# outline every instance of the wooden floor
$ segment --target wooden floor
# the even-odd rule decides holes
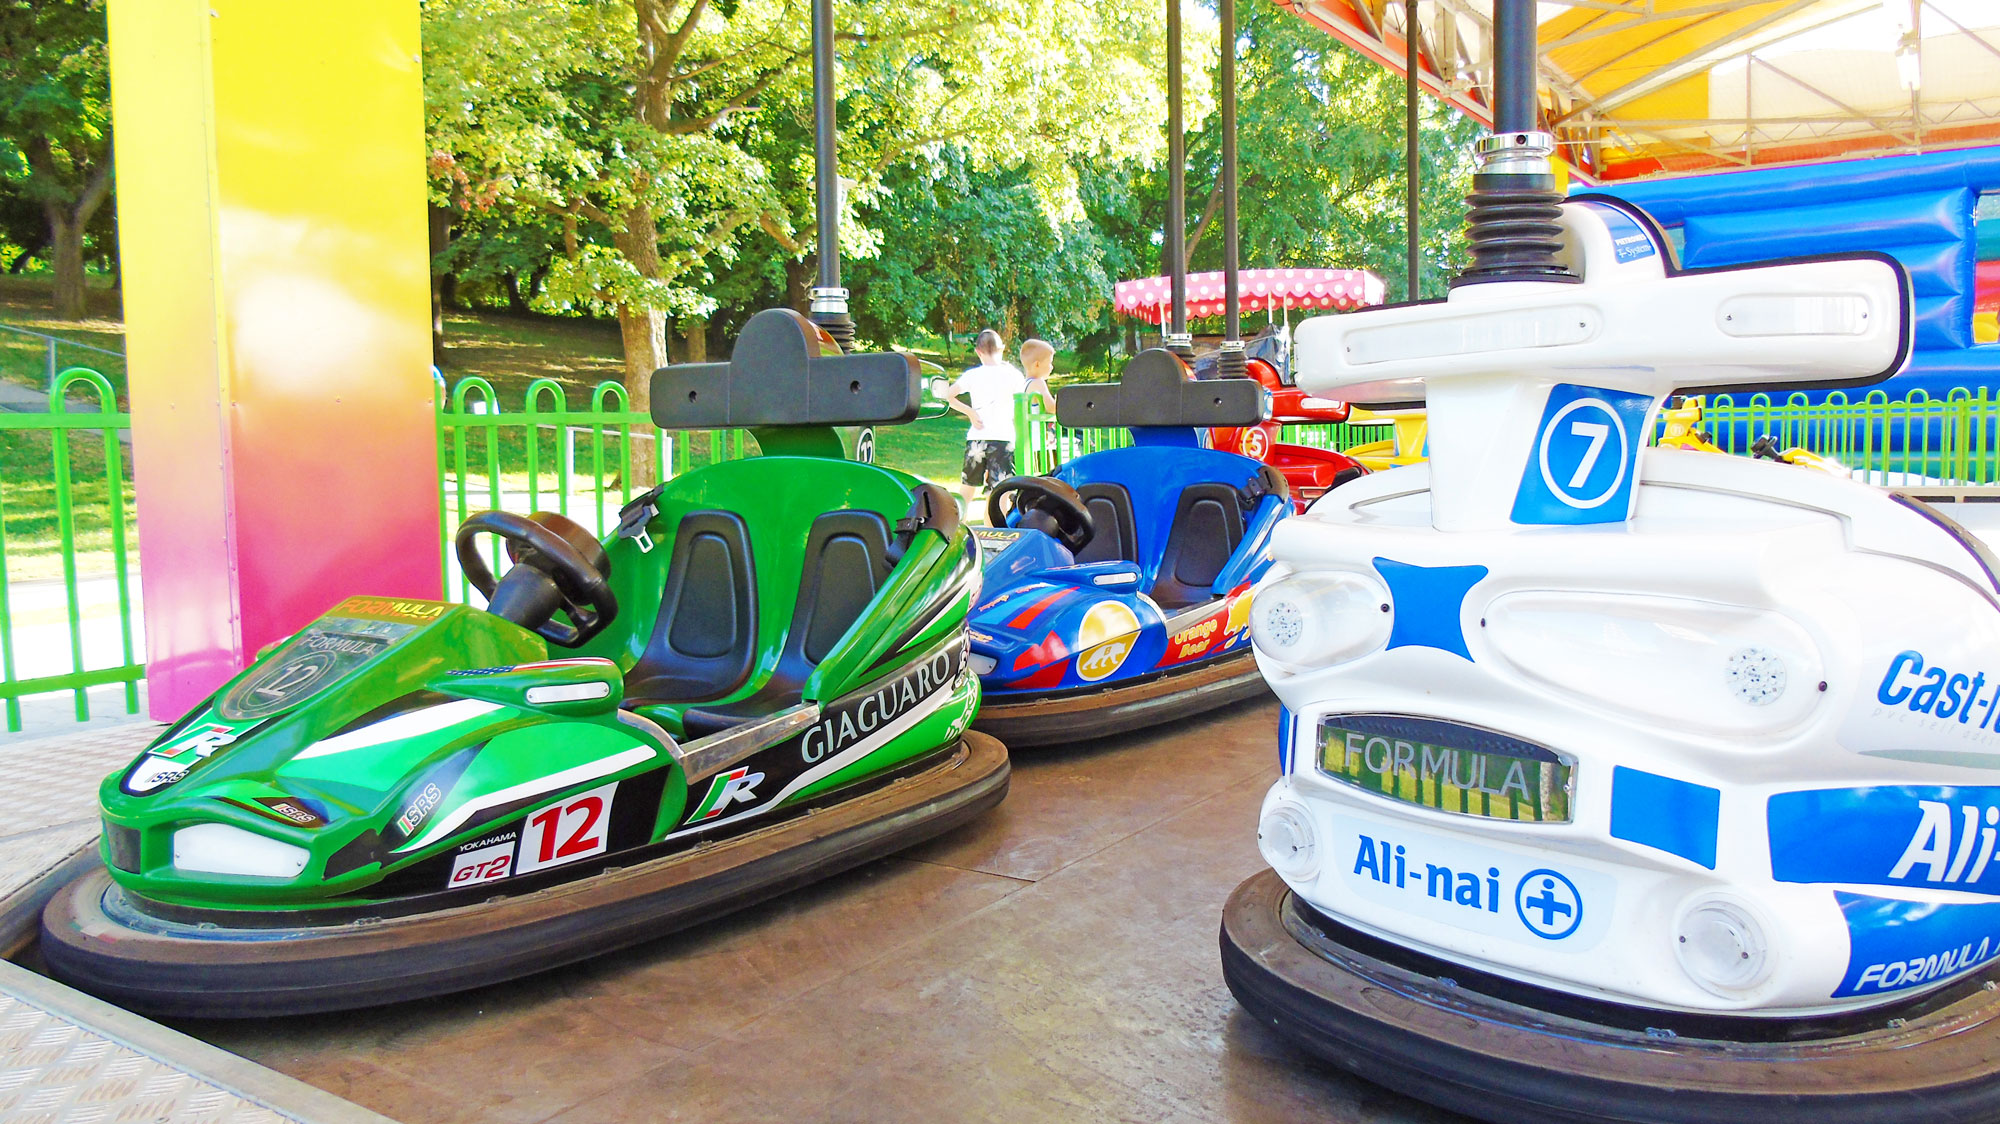
[[[177,1023],[192,1035],[410,1124],[651,1121],[912,1122],[1444,1122],[1458,1119],[1319,1066],[1247,1019],[1222,984],[1216,947],[1220,910],[1231,887],[1263,866],[1253,845],[1257,809],[1276,772],[1276,703],[1264,698],[1152,733],[1017,756],[1010,797],[989,817],[918,849],[660,942],[513,984],[380,1010],[243,1023]]]

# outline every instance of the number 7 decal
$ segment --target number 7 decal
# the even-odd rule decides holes
[[[1588,439],[1589,444],[1577,468],[1566,485],[1570,489],[1581,488],[1589,476],[1611,431],[1611,426],[1601,422],[1574,421],[1569,427],[1572,434]]]
[[[517,874],[565,864],[603,853],[608,847],[609,814],[617,784],[613,782],[538,809],[525,820],[514,869]]]

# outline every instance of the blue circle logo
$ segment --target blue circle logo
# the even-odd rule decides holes
[[[1583,907],[1580,893],[1568,878],[1553,870],[1544,868],[1531,871],[1520,880],[1513,896],[1517,912],[1525,926],[1538,936],[1550,940],[1564,939],[1576,931],[1581,922]]]
[[[1618,411],[1600,397],[1581,397],[1559,407],[1545,425],[1537,448],[1537,462],[1543,483],[1557,500],[1572,509],[1587,510],[1602,506],[1620,493],[1631,457],[1630,440]]]

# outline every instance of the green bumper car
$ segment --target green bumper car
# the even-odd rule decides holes
[[[101,787],[103,865],[60,890],[43,914],[42,954],[56,977],[139,1011],[188,1016],[259,1016],[369,1006],[503,981],[659,936],[901,848],[967,821],[1003,799],[1010,775],[1004,746],[968,729],[981,696],[967,659],[966,616],[979,584],[975,550],[949,495],[904,473],[845,459],[833,426],[907,422],[918,409],[917,369],[904,355],[844,355],[796,313],[771,310],[751,319],[730,363],[666,368],[654,377],[652,415],[663,428],[751,427],[765,455],[687,472],[633,502],[606,543],[559,515],[476,514],[457,532],[457,556],[488,607],[370,596],[351,597],[268,653],[183,718]],[[487,533],[503,539],[510,566],[496,582],[477,545]]]

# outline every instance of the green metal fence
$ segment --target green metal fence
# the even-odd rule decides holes
[[[132,485],[124,442],[129,439],[130,415],[119,411],[113,387],[100,373],[80,367],[59,371],[47,396],[46,412],[0,412],[0,577],[0,692],[8,731],[21,730],[23,696],[71,691],[78,722],[90,719],[89,687],[121,684],[126,713],[136,713],[144,668],[139,656],[132,574]]]
[[[1918,390],[1895,400],[1879,389],[1854,399],[1837,390],[1816,404],[1798,391],[1775,401],[1770,394],[1718,395],[1706,399],[1702,426],[1723,450],[1747,456],[1755,439],[1769,434],[1781,448],[1802,447],[1847,464],[1856,480],[1888,488],[1940,483],[1979,486],[2000,483],[2000,402],[1987,388],[1957,389],[1938,399]],[[1038,401],[1023,400],[1018,417],[1017,463],[1023,473],[1047,473],[1065,461],[1099,450],[1130,445],[1129,433],[1122,429],[1070,429],[1060,426]],[[1341,451],[1391,436],[1385,422],[1290,425],[1281,426],[1279,441]]]
[[[623,385],[605,380],[589,392],[588,405],[573,409],[563,384],[539,378],[526,387],[520,408],[509,412],[488,380],[469,376],[448,390],[439,380],[436,412],[442,500],[440,530],[448,590],[462,600],[472,596],[451,548],[454,528],[478,510],[554,511],[570,517],[603,538],[615,528],[620,507],[654,483],[695,467],[745,455],[746,435],[743,430],[658,432],[652,429],[647,411],[633,408]]]
[[[2000,480],[2000,463],[1994,440],[2000,405],[1986,388],[1957,388],[1940,400],[1917,390],[1896,401],[1879,389],[1852,400],[1844,392],[1830,392],[1823,403],[1809,403],[1805,394],[1795,392],[1776,402],[1765,392],[1746,396],[1716,395],[1707,400],[1702,424],[1717,445],[1729,452],[1747,454],[1752,441],[1769,434],[1781,448],[1803,447],[1849,466],[1856,480],[1888,488],[1932,482],[1986,486]]]
[[[122,686],[125,711],[135,713],[143,674],[134,561],[128,414],[119,411],[112,383],[92,370],[73,368],[59,372],[43,412],[0,413],[0,635],[0,697],[9,731],[21,729],[23,696],[69,691],[78,720],[90,717],[89,687]],[[744,455],[749,442],[742,430],[658,434],[617,382],[603,382],[572,406],[573,389],[546,378],[528,385],[518,406],[509,408],[487,380],[467,377],[449,388],[439,381],[436,406],[441,522],[448,590],[462,599],[470,595],[451,555],[450,535],[463,518],[482,508],[561,511],[601,536],[613,530],[619,507],[653,482],[707,464]],[[1802,394],[1710,398],[1703,423],[1723,449],[1744,454],[1755,437],[1769,434],[1783,447],[1802,446],[1842,461],[1872,485],[1901,486],[1937,481],[1976,486],[2000,483],[2000,402],[1983,389],[1892,400],[1881,391],[1811,405]],[[1033,399],[1019,406],[1017,462],[1022,473],[1044,473],[1077,456],[1131,443],[1125,429],[1065,429]],[[1285,425],[1281,441],[1344,450],[1388,435],[1382,424]]]
[[[1016,470],[1025,475],[1044,475],[1069,460],[1105,449],[1128,447],[1132,442],[1129,431],[1123,428],[1071,428],[1062,426],[1037,398],[1024,395],[1017,405]],[[1387,436],[1387,429],[1380,426],[1354,426],[1319,423],[1280,426],[1279,441],[1317,448],[1342,450]]]

